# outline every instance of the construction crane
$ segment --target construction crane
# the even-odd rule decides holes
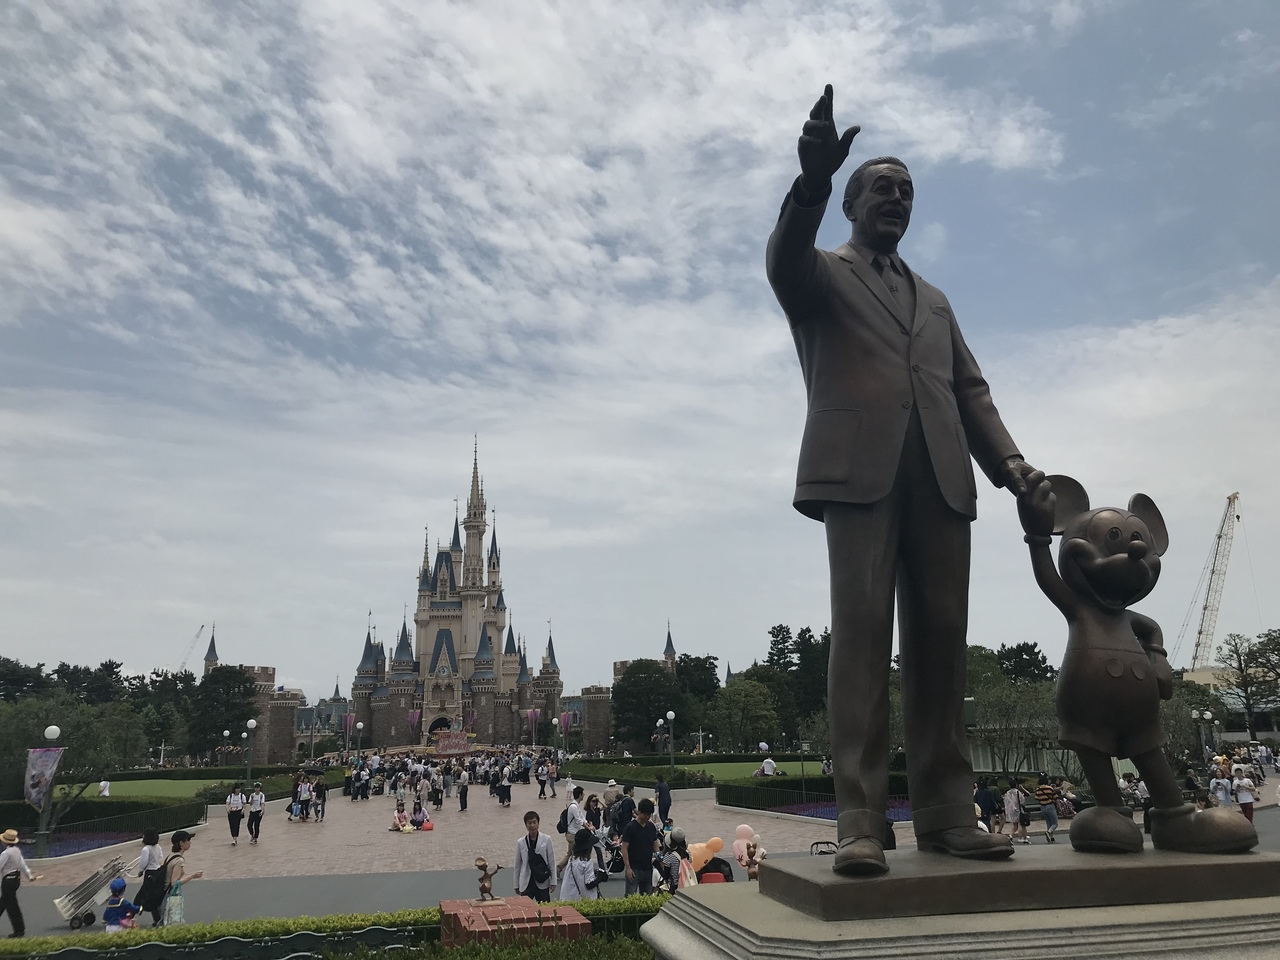
[[[201,625],[189,642],[179,662],[175,673],[181,673],[186,669],[187,663],[202,635],[205,625]]]
[[[1175,645],[1174,656],[1180,650],[1201,588],[1207,582],[1202,609],[1191,660],[1191,670],[1198,670],[1208,667],[1212,661],[1214,635],[1236,524],[1240,519],[1238,511],[1239,492],[1233,492],[1227,498],[1226,506],[1213,544]]]

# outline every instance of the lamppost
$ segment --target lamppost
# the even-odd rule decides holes
[[[361,752],[362,736],[364,725],[362,721],[356,723],[357,737],[357,756],[359,756]]]
[[[250,718],[246,723],[247,731],[241,735],[246,741],[246,791],[252,782],[251,773],[251,761],[253,740],[252,737],[258,725],[256,719]]]
[[[805,753],[810,747],[810,743],[802,739],[799,744],[800,747],[802,787],[802,803],[807,803],[805,771]]]
[[[671,782],[673,782],[675,777],[674,748],[674,720],[676,715],[674,711],[668,711],[666,714],[666,719],[668,723],[668,734],[670,746],[670,772]]]
[[[51,814],[51,804],[56,782],[56,768],[50,772],[50,781],[44,795],[39,815],[35,856],[41,858],[47,855],[47,848],[49,833],[49,822]],[[59,738],[61,732],[60,728],[56,725],[50,725],[45,728],[43,735],[46,740],[51,743]]]
[[[559,717],[552,717],[551,722],[553,729],[553,760],[558,766],[559,762],[559,751],[558,747],[559,739],[558,735],[560,722]]]
[[[229,743],[230,733],[229,729],[224,729],[222,733],[223,740],[222,761],[221,765],[225,765],[227,760],[227,756],[229,752]]]

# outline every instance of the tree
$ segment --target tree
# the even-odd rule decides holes
[[[792,633],[789,626],[782,624],[778,624],[768,630],[770,638],[769,651],[766,658],[766,664],[784,675],[789,675],[795,667]]]
[[[810,628],[806,626],[798,631],[794,644],[796,666],[792,676],[792,686],[797,706],[802,718],[810,718],[825,710],[827,691],[829,651],[829,632],[825,631],[822,639],[815,638]]]
[[[676,679],[682,692],[687,696],[702,703],[708,703],[721,688],[718,673],[718,658],[713,656],[698,657],[687,654],[679,654],[676,663]]]
[[[23,696],[39,696],[47,693],[54,687],[51,679],[45,675],[43,662],[31,667],[6,657],[0,657],[0,700],[12,702]]]
[[[969,644],[966,651],[966,695],[976,697],[978,691],[994,687],[1002,687],[1006,679],[1001,668],[997,652],[981,645]]]
[[[615,737],[621,742],[635,743],[648,742],[655,729],[656,720],[672,709],[677,713],[676,728],[678,733],[687,727],[685,703],[678,681],[666,665],[656,660],[640,659],[631,662],[621,677],[614,683],[611,694]]]
[[[707,722],[712,726],[721,749],[736,749],[745,751],[763,740],[767,741],[777,727],[778,721],[770,689],[757,681],[737,677],[718,692],[707,711]]]
[[[1057,681],[1057,669],[1050,665],[1045,655],[1034,641],[1027,641],[1010,646],[1002,644],[997,653],[1000,670],[1006,678],[1015,683],[1039,683]]]
[[[1280,632],[1272,630],[1251,639],[1240,634],[1228,634],[1217,649],[1215,660],[1215,673],[1221,684],[1219,693],[1228,707],[1244,713],[1250,740],[1256,737],[1255,716],[1256,711],[1269,709],[1280,704],[1280,671],[1274,666],[1280,659],[1280,637]]]
[[[213,750],[221,744],[223,729],[235,730],[237,739],[248,719],[256,717],[257,711],[254,701],[256,685],[253,679],[238,667],[218,665],[202,679],[191,700],[191,712],[188,717],[188,751],[197,754]]]
[[[783,737],[794,738],[798,731],[800,717],[791,684],[791,677],[766,664],[754,664],[735,677],[763,684],[772,694],[774,708],[777,720],[777,725],[764,740],[772,744],[776,743]]]

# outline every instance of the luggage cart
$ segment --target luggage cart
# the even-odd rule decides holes
[[[127,872],[135,871],[140,860],[135,859],[127,865],[121,857],[114,857],[65,895],[54,900],[54,905],[63,919],[67,921],[72,931],[94,924],[98,918],[93,909],[106,901],[110,895],[109,885],[114,878],[126,876]]]

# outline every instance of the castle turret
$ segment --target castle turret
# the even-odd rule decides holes
[[[402,629],[391,662],[391,674],[396,675],[414,674],[415,670],[415,654],[407,631],[407,618],[402,624]]]
[[[501,581],[500,572],[500,553],[496,538],[496,515],[487,560],[487,582],[492,587],[499,586]]]
[[[724,684],[727,686],[734,678],[734,674],[731,668],[731,664],[727,663],[726,668],[726,672]]]
[[[209,645],[204,658],[204,668],[203,673],[206,676],[215,668],[219,665],[218,655],[216,649],[215,637],[216,629],[216,623],[211,628],[211,635]]]
[[[668,628],[666,638],[666,642],[663,654],[664,661],[670,671],[674,673],[676,665],[677,654],[673,642],[670,630],[670,624],[668,621]]]
[[[471,678],[473,689],[481,681],[492,683],[498,679],[494,669],[494,656],[487,628],[482,626],[478,648],[473,660],[474,668]]]

